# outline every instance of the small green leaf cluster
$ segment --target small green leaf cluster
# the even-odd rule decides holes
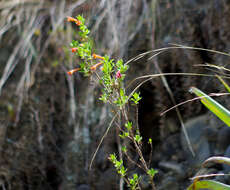
[[[101,100],[105,103],[106,103],[110,100],[109,99],[113,93],[113,88],[115,85],[115,77],[113,77],[113,73],[114,67],[115,64],[113,59],[109,59],[109,57],[107,56],[105,56],[103,67],[103,71],[102,69],[103,74],[100,81],[103,85],[104,83],[104,89],[102,90],[103,94],[101,95],[100,100]]]
[[[128,69],[128,65],[125,65],[122,60],[119,60],[115,63],[113,59],[109,59],[109,57],[105,56],[103,68],[102,70],[103,74],[101,78],[101,83],[104,84],[104,88],[102,91],[103,93],[100,98],[104,103],[106,103],[110,100],[117,106],[120,108],[126,104],[128,100],[128,96],[125,95],[125,90],[123,87],[123,82],[125,78],[125,73]]]
[[[132,97],[131,100],[132,102],[133,100],[133,103],[137,105],[141,99],[140,94],[140,93],[135,92]]]
[[[128,100],[128,96],[125,95],[125,90],[122,88],[120,88],[120,92],[117,98],[114,102],[120,109],[126,104]]]
[[[141,134],[136,134],[134,138],[137,143],[140,144],[142,139],[143,138],[139,135]]]
[[[114,165],[118,173],[119,174],[123,177],[127,176],[126,175],[127,170],[124,166],[123,164],[123,160],[120,160],[120,162],[117,158],[115,153],[111,154],[110,153],[109,159]]]
[[[117,173],[121,175],[121,177],[123,177],[127,183],[128,187],[132,190],[136,190],[138,187],[140,177],[135,172],[131,178],[128,178],[126,177],[127,173],[127,169],[125,168],[122,160],[119,161],[117,158],[115,153],[111,154],[110,153],[109,159],[113,164],[115,166]]]
[[[85,24],[85,19],[80,15],[78,15],[77,18],[80,22],[80,27],[79,25],[80,31],[78,32],[79,36],[81,36],[83,39],[88,38],[88,33],[89,35],[90,31]]]
[[[132,122],[128,121],[129,122],[125,123],[125,126],[128,131],[131,131],[132,127]]]
[[[152,140],[153,139],[149,138],[148,142],[151,146],[152,142]]]
[[[124,64],[123,60],[121,59],[116,62],[116,66],[117,72],[119,71],[120,72],[122,76],[121,76],[120,80],[123,81],[125,77],[125,73],[128,69],[129,68],[127,64]]]
[[[150,169],[149,169],[147,173],[152,180],[157,172],[158,174],[158,171],[152,168]]]
[[[133,174],[133,177],[128,179],[129,181],[129,185],[127,186],[129,186],[131,190],[136,190],[137,189],[140,177],[139,178],[138,174],[134,173],[136,174]]]
[[[125,123],[125,127],[127,130],[128,131],[123,131],[122,134],[118,135],[123,139],[127,137],[130,137],[130,133],[132,129],[132,122],[128,121],[129,122]]]

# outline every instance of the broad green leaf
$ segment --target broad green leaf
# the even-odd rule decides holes
[[[229,86],[220,76],[216,75],[217,77],[225,87],[230,94],[230,87]]]
[[[197,181],[190,185],[187,189],[188,190],[200,190],[204,189],[217,190],[230,190],[230,186],[216,181],[210,180],[200,180],[202,181]]]
[[[225,164],[230,165],[230,158],[226,157],[214,156],[215,157],[211,157],[204,161],[203,163],[203,167],[205,167],[211,162]]]
[[[230,114],[229,110],[228,110],[213,99],[198,89],[194,87],[191,87],[190,92],[194,93],[195,94],[200,97],[202,98],[200,99],[203,104],[218,117],[225,123],[230,127]]]

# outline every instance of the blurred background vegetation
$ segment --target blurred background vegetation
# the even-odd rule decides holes
[[[110,120],[111,116],[109,109],[98,100],[98,84],[93,84],[78,74],[73,77],[69,77],[66,72],[75,67],[78,60],[72,56],[69,46],[70,42],[77,37],[77,29],[71,24],[66,22],[66,17],[81,14],[85,17],[94,42],[95,52],[99,54],[107,54],[115,59],[122,58],[126,61],[133,57],[149,50],[167,46],[174,43],[212,49],[229,52],[230,6],[230,1],[203,0],[201,1],[193,0],[186,1],[180,0],[27,0],[0,0],[0,189],[56,189],[60,190],[83,189],[117,189],[117,182],[118,178],[107,160],[108,154],[117,150],[116,139],[112,130],[104,144],[99,151],[92,171],[88,171],[89,162]],[[153,166],[158,168],[160,159],[180,163],[186,160],[182,153],[176,154],[177,150],[181,150],[181,142],[173,142],[180,139],[181,128],[175,111],[161,117],[159,113],[174,105],[160,78],[144,85],[140,90],[143,98],[139,108],[139,122],[143,138],[152,138],[154,142]],[[162,72],[187,72],[208,73],[213,72],[203,67],[194,67],[194,64],[212,63],[228,67],[228,59],[224,56],[212,54],[203,51],[171,50],[156,58],[149,60],[150,55],[131,63],[127,80],[146,74],[152,74]],[[191,85],[196,86],[207,93],[223,90],[216,79],[207,79],[191,77],[168,76],[165,80],[173,93],[176,104],[193,97],[187,92]],[[194,102],[187,104],[180,109],[185,120],[206,113],[199,103]],[[188,183],[188,179],[195,173],[187,170],[176,181],[182,184],[175,189],[184,189]],[[163,170],[157,182],[163,190],[168,188],[161,185],[162,178],[168,177],[168,173]],[[168,143],[164,144],[165,140],[173,136]],[[168,148],[168,144],[176,144],[172,147]],[[146,147],[146,156],[150,151]],[[227,99],[220,100],[227,104]]]

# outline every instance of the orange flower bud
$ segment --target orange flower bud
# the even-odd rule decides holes
[[[71,50],[73,53],[77,51],[79,49],[77,48],[72,48]]]
[[[80,26],[81,24],[82,23],[78,20],[74,22],[76,23],[76,25]]]
[[[94,54],[91,56],[95,59],[100,59],[104,60],[104,57],[101,56],[96,54]]]
[[[69,22],[75,22],[76,24],[76,25],[80,26],[81,24],[82,23],[78,20],[72,17],[69,17],[68,15],[67,20]]]
[[[72,17],[69,17],[68,15],[67,20],[69,22],[74,22],[78,21],[78,20]]]
[[[103,64],[104,63],[100,62],[92,66],[91,67],[90,69],[94,71],[98,68],[97,67]]]
[[[76,68],[76,69],[71,70],[66,73],[71,76],[72,75],[76,72],[80,70],[80,68]]]

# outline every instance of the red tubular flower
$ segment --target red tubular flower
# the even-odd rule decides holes
[[[80,26],[81,24],[82,23],[78,20],[72,17],[69,17],[68,15],[67,20],[69,22],[75,22],[76,24],[76,25]]]
[[[76,25],[80,26],[81,24],[82,23],[78,20],[74,22],[76,23]]]
[[[91,67],[90,69],[94,71],[98,68],[97,67],[103,64],[104,63],[100,62],[96,64]]]
[[[77,69],[73,69],[67,72],[67,74],[71,76],[72,75],[76,72],[80,70],[80,68],[75,68]]]
[[[79,49],[77,48],[72,48],[71,50],[73,53],[77,51]]]
[[[94,54],[91,56],[95,59],[100,59],[104,60],[104,57],[101,56],[96,54]]]
[[[69,17],[68,15],[67,20],[69,22],[74,22],[78,21],[78,20],[72,17]]]
[[[120,72],[121,71],[117,71],[116,76],[117,79],[121,78],[122,76]]]

